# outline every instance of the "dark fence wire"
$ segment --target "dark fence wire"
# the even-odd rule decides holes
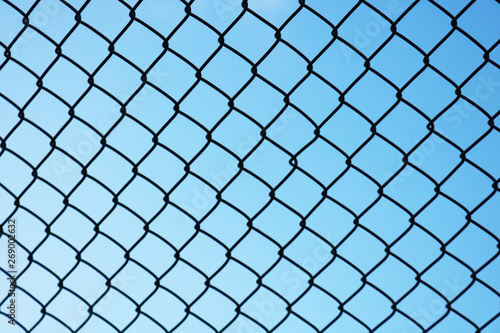
[[[189,316],[195,317],[214,332],[223,332],[241,316],[253,322],[262,330],[268,332],[276,331],[289,317],[295,317],[317,332],[333,329],[341,316],[348,316],[371,333],[380,329],[396,315],[401,315],[424,332],[430,331],[448,316],[455,315],[461,317],[478,332],[484,330],[500,316],[500,311],[484,324],[476,323],[454,307],[455,303],[469,291],[473,284],[480,284],[489,290],[494,297],[500,297],[500,291],[477,276],[498,257],[499,251],[477,270],[447,251],[447,247],[470,225],[480,228],[500,245],[499,237],[474,219],[473,215],[499,191],[497,175],[492,175],[467,157],[468,152],[491,132],[500,130],[494,123],[499,111],[492,116],[479,105],[461,93],[461,89],[483,68],[488,64],[500,69],[500,65],[490,58],[490,54],[500,42],[487,49],[457,24],[458,19],[476,2],[472,0],[455,16],[436,1],[428,1],[450,19],[450,32],[427,53],[397,30],[398,24],[420,1],[415,1],[393,21],[382,11],[368,1],[359,0],[337,25],[332,23],[303,0],[298,1],[297,10],[280,26],[275,26],[250,8],[245,0],[237,10],[242,12],[222,33],[191,10],[195,1],[182,1],[185,7],[185,16],[168,35],[162,34],[135,14],[142,2],[118,0],[129,13],[129,21],[113,41],[83,19],[89,0],[80,8],[75,8],[69,0],[58,3],[74,13],[74,24],[60,43],[30,23],[39,1],[35,1],[27,12],[23,12],[14,1],[3,0],[16,11],[23,26],[9,45],[0,42],[4,56],[0,66],[0,72],[8,63],[16,63],[36,79],[37,90],[25,105],[17,105],[12,97],[0,91],[0,96],[18,111],[19,120],[5,137],[0,138],[1,147],[0,160],[7,151],[31,169],[33,179],[19,196],[4,185],[0,185],[14,200],[11,212],[3,224],[2,237],[6,235],[6,222],[22,210],[29,213],[44,225],[47,236],[31,251],[20,242],[16,244],[28,253],[28,264],[18,275],[18,279],[36,264],[59,279],[59,289],[48,302],[42,303],[19,283],[18,291],[26,294],[40,306],[41,317],[31,328],[20,318],[16,325],[26,332],[36,331],[43,321],[51,317],[71,332],[81,331],[92,317],[97,316],[115,331],[125,331],[138,320],[139,315],[145,315],[166,332],[172,332],[183,326]],[[125,264],[109,277],[81,257],[82,253],[99,235],[103,235],[122,248],[127,262],[134,262],[155,279],[152,294],[139,304],[111,281],[121,273]],[[460,33],[482,50],[485,60],[462,82],[455,82],[429,62],[429,58],[455,31]],[[468,101],[487,117],[489,129],[465,150],[437,130],[434,124],[459,98]],[[404,98],[403,91],[428,67],[456,88],[456,98],[432,119],[421,110]],[[422,66],[407,83],[400,87],[370,66],[370,62],[396,35],[421,54]],[[384,19],[390,27],[391,34],[369,57],[338,33],[339,29],[363,4]],[[367,73],[374,74],[395,89],[397,100],[380,119],[374,122],[343,98]],[[377,131],[377,126],[400,103],[408,105],[427,121],[428,133],[408,153]],[[321,134],[322,125],[343,106],[348,106],[371,124],[371,136],[350,155]],[[339,43],[364,59],[365,69],[343,92],[314,69],[314,62],[334,43]],[[332,38],[318,55],[310,59],[280,35],[283,30],[301,11],[307,11],[330,26]],[[169,41],[188,18],[193,18],[218,35],[219,47],[198,67],[185,57],[169,47]],[[244,15],[252,15],[274,31],[275,42],[269,50],[255,63],[242,53],[225,43],[225,37]],[[339,93],[339,104],[322,123],[317,124],[297,106],[290,102],[290,96],[309,76],[314,76]],[[307,73],[288,93],[259,73],[259,66],[281,42],[307,62]],[[254,78],[261,79],[283,96],[285,107],[267,124],[262,124],[235,106],[234,99],[246,89]],[[250,65],[252,77],[232,96],[202,76],[206,67],[222,49],[229,49]],[[409,156],[419,148],[431,135],[435,135],[460,151],[460,162],[443,180],[438,181],[412,162]],[[376,137],[388,143],[402,154],[403,165],[382,184],[352,162],[353,156],[366,147],[370,140]],[[471,210],[439,189],[459,168],[465,165],[473,167],[491,180],[492,190],[486,194],[483,201]],[[163,50],[145,71],[117,51],[114,47],[132,23],[138,23],[163,40]],[[346,169],[334,180],[326,185],[298,165],[298,155],[317,140],[326,142],[345,157]],[[212,128],[208,128],[182,110],[181,103],[201,81],[227,98],[229,110]],[[230,113],[239,113],[261,128],[261,138],[246,155],[242,158],[213,138],[212,134]],[[271,126],[288,108],[292,108],[309,120],[314,127],[314,138],[295,155],[268,136]],[[463,211],[464,221],[463,227],[445,243],[416,221],[418,216],[440,196],[452,202]],[[93,72],[89,72],[64,52],[64,43],[80,24],[87,27],[108,44],[109,54]],[[360,222],[360,218],[376,205],[384,197],[409,215],[409,227],[395,240],[389,244]],[[172,53],[196,71],[196,82],[177,100],[150,79],[153,68],[166,53]],[[436,194],[414,213],[386,193],[391,183],[409,166],[434,184]],[[378,197],[358,215],[327,192],[351,169],[356,170],[378,187]],[[127,107],[145,86],[153,89],[172,101],[174,115],[156,132],[127,112]],[[417,228],[431,236],[441,245],[441,255],[421,272],[390,251],[413,228]],[[368,272],[363,272],[346,258],[337,253],[337,249],[357,229],[362,229],[383,243],[386,248],[386,256]],[[176,117],[184,117],[206,132],[206,145],[189,161],[157,139]],[[221,188],[195,173],[190,167],[210,143],[216,145],[238,160],[238,172]],[[244,166],[246,161],[266,140],[289,156],[292,169],[277,186],[273,186]],[[323,235],[308,227],[308,218],[325,201],[333,202],[352,215],[353,229],[340,243],[334,245]],[[301,218],[299,231],[284,247],[254,226],[253,222],[274,200]],[[258,232],[278,246],[279,259],[263,274],[259,274],[245,263],[233,258],[230,253],[251,231]],[[96,83],[94,79],[112,56],[117,56],[140,73],[141,84],[125,102]],[[420,277],[439,262],[445,255],[454,259],[470,272],[472,281],[451,300]],[[269,200],[255,216],[250,216],[224,198],[224,191],[241,175],[247,173],[269,188]],[[185,175],[171,188],[163,188],[141,173],[139,164],[148,158],[154,147],[161,147],[176,156],[184,164]],[[88,77],[88,88],[73,105],[44,85],[44,80],[56,63],[63,59],[68,61]],[[246,219],[248,230],[235,245],[229,248],[203,228],[203,223],[221,202],[230,207]],[[75,107],[84,99],[91,89],[97,89],[108,96],[121,106],[118,120],[106,131],[100,131],[75,113]],[[307,215],[302,215],[277,196],[276,192],[295,172],[299,172],[323,188],[322,198]],[[57,56],[41,75],[13,56],[11,50],[29,27],[51,43]],[[109,136],[125,119],[135,122],[150,133],[154,145],[137,164],[106,141]],[[330,246],[331,258],[314,276],[286,254],[286,250],[305,229]],[[189,175],[196,178],[216,193],[217,204],[198,220],[169,197]],[[118,192],[114,192],[87,171],[102,152],[106,146],[132,165],[133,176]],[[99,134],[101,148],[86,165],[57,145],[59,135],[73,122],[81,123]],[[161,191],[164,197],[164,206],[149,221],[120,201],[120,195],[128,186],[140,177]],[[210,277],[183,257],[182,250],[199,235],[208,236],[226,249],[227,261]],[[394,299],[386,292],[370,282],[370,276],[389,258],[396,259],[415,273],[414,285],[399,299]],[[362,286],[343,302],[315,282],[325,269],[337,260],[347,263],[361,275]],[[68,114],[67,119],[55,136],[51,135],[25,114],[28,105],[42,91],[46,91],[66,106]],[[175,263],[159,277],[129,254],[149,233],[153,233],[175,251]],[[287,261],[309,276],[309,287],[292,303],[265,283],[265,278],[281,260]],[[193,236],[179,249],[150,229],[150,224],[168,206],[174,207],[185,215],[196,231]],[[50,139],[51,150],[38,165],[34,165],[9,147],[9,138],[24,123],[29,123]],[[446,303],[446,311],[425,327],[409,313],[405,313],[398,305],[421,285],[431,289]],[[145,232],[131,248],[126,248],[101,230],[101,226],[116,207],[122,207],[143,221]],[[113,208],[100,220],[93,220],[88,213],[71,203],[71,196],[87,177],[93,180],[113,195]],[[71,243],[51,232],[51,227],[68,207],[73,208],[94,224],[95,234],[81,250],[76,249]],[[392,312],[375,326],[371,327],[346,308],[365,286],[371,286],[392,303]],[[186,264],[203,276],[206,281],[206,289],[190,304],[159,282],[179,263]],[[236,262],[256,276],[256,288],[240,303],[210,283],[231,262]],[[82,176],[80,180],[68,194],[38,174],[39,169],[53,152],[60,152],[76,163]],[[35,259],[37,251],[50,235],[55,236],[76,252],[77,264],[64,276],[60,276]],[[23,204],[23,196],[37,179],[62,195],[64,207],[53,220],[45,220]],[[268,290],[286,304],[286,314],[273,328],[268,328],[243,310],[244,305],[260,289]],[[317,327],[296,310],[296,305],[314,286],[337,302],[339,315],[332,315],[326,327]],[[86,263],[106,279],[106,290],[92,305],[65,285],[65,281],[80,263]],[[185,316],[175,327],[169,330],[142,309],[158,290],[169,292],[185,304]],[[215,291],[232,302],[235,311],[231,319],[220,331],[191,308],[209,291]],[[121,330],[96,310],[96,305],[111,290],[117,291],[136,306],[136,314],[125,328]],[[86,303],[88,317],[76,330],[46,309],[64,289]],[[2,315],[8,317],[4,310],[8,296],[0,302]]]

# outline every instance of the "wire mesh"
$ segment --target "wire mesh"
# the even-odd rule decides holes
[[[2,239],[7,245],[9,220],[18,219],[16,292],[20,300],[15,324],[3,326],[14,332],[158,331],[241,332],[360,332],[497,331],[500,324],[498,209],[498,92],[498,35],[492,30],[488,41],[460,24],[485,1],[457,2],[454,6],[441,1],[268,1],[116,1],[111,14],[100,1],[3,1],[1,9],[8,18],[6,31],[16,31],[0,41],[4,57],[0,65],[2,130],[0,155],[2,200]],[[281,21],[264,14],[266,6],[286,2],[293,10],[280,12]],[[423,6],[448,22],[442,32],[422,15]],[[458,45],[472,45],[481,60],[471,65],[472,52],[467,49],[442,52],[456,38]],[[229,157],[230,163],[207,169],[207,156]],[[268,115],[248,110],[248,103],[275,107]],[[2,318],[9,320],[9,294],[0,301]],[[50,19],[63,15],[66,29],[51,29]],[[60,310],[75,306],[81,320],[68,319]],[[244,21],[258,31],[233,37]],[[156,21],[140,10],[146,8],[167,13]],[[152,100],[160,101],[155,114],[140,112]],[[133,89],[120,89],[129,74],[135,78]],[[219,20],[211,21],[203,16],[203,8],[210,8]],[[254,162],[258,154],[268,167],[259,169]],[[357,15],[369,15],[369,21],[351,23]],[[74,132],[83,133],[84,141],[67,139]],[[415,16],[419,24],[410,29],[405,20]],[[449,63],[458,60],[453,72],[438,63]],[[487,2],[492,11],[500,8],[498,1]],[[98,294],[88,295],[89,285],[97,286]],[[45,48],[52,52],[52,59],[40,56]],[[305,34],[295,41],[289,30]],[[446,89],[454,96],[441,102]],[[291,133],[290,141],[281,140],[284,132]],[[427,166],[441,155],[436,168]],[[94,196],[101,206],[85,201]],[[347,123],[353,134],[342,134]],[[194,190],[186,203],[184,192]],[[4,278],[12,275],[2,266]],[[195,33],[183,32],[188,24]],[[400,136],[392,132],[399,123]],[[24,234],[34,235],[23,243]],[[92,15],[106,17],[97,22]],[[377,59],[389,57],[385,65]],[[29,47],[28,57],[20,51]]]

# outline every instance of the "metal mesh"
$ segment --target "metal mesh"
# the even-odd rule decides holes
[[[113,17],[122,19],[113,36],[91,22],[91,7],[100,1],[34,1],[28,5],[6,0],[1,4],[18,27],[11,40],[0,42],[4,54],[0,72],[9,73],[9,65],[19,68],[33,85],[10,90],[17,77],[3,75],[1,115],[8,129],[2,134],[0,160],[15,159],[19,175],[2,173],[2,237],[6,241],[8,219],[18,218],[20,233],[41,233],[38,242],[27,244],[17,240],[19,261],[16,290],[37,310],[38,316],[22,317],[28,302],[19,303],[19,315],[11,332],[49,332],[49,322],[63,332],[83,332],[97,321],[101,332],[146,329],[153,331],[273,332],[298,330],[315,332],[494,331],[499,328],[498,239],[498,169],[469,157],[476,147],[498,135],[498,107],[462,91],[472,84],[480,94],[494,93],[496,80],[481,74],[484,68],[500,69],[492,54],[500,41],[486,46],[459,24],[461,18],[474,9],[476,1],[465,3],[455,13],[440,1],[391,1],[382,5],[363,0],[338,3],[332,13],[322,9],[321,2],[299,1],[280,25],[253,8],[250,1],[214,1],[208,3],[227,24],[215,27],[199,14],[203,1],[172,1],[167,3],[184,12],[182,20],[172,20],[170,31],[155,28],[155,24],[141,17],[141,8],[148,2],[119,0]],[[424,4],[449,20],[446,34],[425,37],[433,44],[427,49],[401,31],[405,18],[418,13]],[[464,77],[451,74],[432,63],[446,43],[457,36],[475,47],[483,58],[472,68],[463,64]],[[464,145],[438,126],[459,103],[483,115],[480,135]],[[328,29],[327,43],[314,52],[287,39],[287,27],[300,23],[304,14]],[[433,81],[454,90],[454,97],[430,112],[419,97],[411,99],[410,87],[431,72]],[[252,86],[257,80],[283,101],[271,116],[259,118],[241,106],[242,95],[265,100],[268,96],[251,96]],[[268,33],[259,37],[262,54],[242,52],[230,36],[242,20],[252,20]],[[240,150],[217,136],[226,120],[236,116],[259,130]],[[396,39],[416,54],[402,66],[412,72],[407,78],[375,64],[380,54],[391,51]],[[196,114],[184,107],[186,100],[198,99],[201,85],[219,96],[224,107],[210,124],[204,118],[209,112]],[[50,47],[56,54],[47,64],[16,57],[16,48],[21,48],[29,30],[48,43],[33,48]],[[286,158],[282,175],[276,183],[251,166],[252,157],[263,149]],[[395,115],[403,106],[412,113],[402,131],[410,133],[412,127],[423,131],[415,142],[400,142],[383,129],[385,119]],[[130,67],[138,82],[126,97],[109,88],[119,84],[119,74],[106,86],[101,76],[117,61]],[[193,43],[215,42],[214,52],[180,51],[176,35],[189,23],[208,29],[210,36],[191,36]],[[360,122],[352,131],[369,133],[361,141],[351,137],[352,151],[337,141],[328,126],[342,124],[340,116],[346,110]],[[78,54],[70,54],[66,46],[79,28],[84,27],[107,48],[93,67],[84,65],[99,46],[83,44]],[[26,139],[27,144],[36,139],[51,144],[35,163],[12,145],[17,131],[29,127],[36,134]],[[281,47],[304,68],[301,77],[275,76],[269,63]],[[217,149],[234,160],[229,170],[202,176],[198,167],[209,149]],[[323,71],[319,64],[334,47],[346,60],[358,62],[357,70],[341,76]],[[59,144],[72,126],[83,127],[96,150],[85,159],[81,156],[87,145],[70,151]],[[98,123],[78,110],[94,92],[103,97],[102,109],[114,105],[114,118]],[[189,260],[190,245],[206,239],[223,249],[207,259],[217,267],[209,273],[202,267],[206,262]],[[122,250],[122,258],[112,259],[107,267],[99,266],[86,256],[97,242],[108,242]],[[59,106],[58,121],[49,130],[31,109],[42,94]],[[62,203],[52,217],[38,212],[45,198],[29,199],[30,189],[39,185],[54,191]],[[294,97],[313,79],[330,92],[306,91],[315,98],[326,100],[333,106],[318,116],[313,100],[303,104]],[[230,55],[249,69],[244,73],[216,73],[210,68],[222,52]],[[281,126],[300,120],[296,135],[306,133],[310,138],[294,149],[278,139]],[[157,97],[163,100],[162,121],[147,119],[134,111],[139,102]],[[427,277],[446,263],[464,271],[467,280],[447,279],[440,288]],[[452,167],[440,167],[441,175],[427,170],[425,160],[430,154],[439,155],[444,145],[453,151]],[[274,286],[272,278],[283,264],[293,268],[292,282],[300,289],[293,295]],[[157,230],[159,218],[171,211],[170,223],[189,227],[188,237],[175,236],[173,241]],[[487,185],[477,184],[479,200],[471,205],[459,191],[468,183],[463,170],[479,174]],[[49,32],[39,24],[57,10],[72,14],[66,31]],[[75,262],[55,271],[42,253],[45,243],[58,241],[54,257],[69,255]],[[168,155],[170,160],[159,167],[175,181],[160,181],[143,170],[156,153]],[[77,229],[68,234],[60,232],[58,221],[71,210],[73,221],[79,219],[94,229],[89,235]],[[283,240],[270,236],[261,220],[273,208],[281,215]],[[70,305],[78,298],[83,321],[71,324],[52,307],[57,303]],[[90,279],[91,270],[103,292],[89,298],[71,285],[74,279]],[[258,244],[256,237],[272,243],[276,251],[245,256],[234,254],[247,242]],[[341,162],[318,168],[307,165],[308,151],[320,146],[325,159],[335,153]],[[344,27],[363,10],[374,17],[353,39],[346,37]],[[149,291],[140,299],[128,288],[126,269],[133,263],[141,276],[140,284]],[[103,190],[110,201],[100,216],[91,205],[78,204],[80,195],[90,196]],[[386,167],[377,177],[371,167],[385,160],[375,142],[397,153],[397,167]],[[124,166],[109,165],[111,171],[102,177],[92,170],[108,152],[120,156]],[[124,196],[128,190],[147,196],[144,205],[159,196],[162,205],[144,211]],[[250,278],[237,282],[240,297],[223,287],[229,283],[216,282],[237,269]],[[133,29],[146,39],[135,54],[120,51]],[[191,206],[182,205],[179,192],[200,183],[204,190]],[[103,310],[111,295],[116,303],[134,307],[132,313],[122,310],[119,322]],[[243,178],[259,184],[239,201],[230,192]],[[425,252],[433,246],[432,259],[423,263],[397,251],[413,247]],[[115,238],[110,230],[124,228],[131,219],[140,221],[143,229],[130,231],[130,239]],[[482,262],[472,264],[452,249],[459,248],[482,250]],[[64,177],[73,170],[73,181],[61,185],[45,176],[47,165]],[[126,183],[113,187],[106,181],[123,168],[130,172]],[[376,114],[374,110],[385,86],[395,98]],[[219,231],[232,228],[238,220],[245,226],[231,243]],[[141,259],[138,248],[154,239],[152,262]],[[192,154],[186,154],[178,141],[202,135],[203,145],[189,144]],[[128,123],[142,131],[147,140],[139,140],[134,132],[113,138]],[[176,318],[165,321],[172,313],[155,312],[176,302],[183,310]],[[377,244],[381,256],[367,263],[358,259],[370,255],[369,239]],[[55,89],[51,75],[58,66],[69,76]],[[56,289],[30,283],[47,274],[58,284]],[[470,314],[467,304],[488,305],[482,319]],[[329,216],[318,223],[332,227],[333,237],[320,228],[315,216],[324,208]],[[139,156],[132,156],[120,140],[145,148]],[[167,281],[176,274],[189,281],[180,290]],[[316,304],[330,306],[316,318],[306,310]],[[39,226],[28,231],[19,214],[33,218]],[[182,83],[174,72],[183,65],[191,76]],[[8,294],[0,302],[3,320],[8,321]],[[321,194],[311,198],[301,184],[309,183]],[[173,66],[168,75],[157,68],[162,59]],[[221,319],[214,321],[206,307],[217,306]],[[188,270],[201,279],[199,291],[187,275]],[[215,101],[202,99],[198,107],[210,110]],[[285,198],[292,192],[299,198],[297,207]],[[362,154],[370,154],[371,165],[357,161]],[[124,213],[119,224],[110,221],[117,211]],[[249,262],[256,260],[268,264],[262,271]],[[411,310],[407,303],[416,300],[425,306]],[[378,229],[369,222],[385,220],[385,229]],[[311,256],[298,260],[294,247]],[[305,235],[317,243],[300,247]],[[23,186],[18,190],[7,180],[13,177]],[[498,161],[498,150],[482,154]],[[331,285],[356,285],[335,292]],[[470,121],[453,113],[456,124]],[[229,84],[222,82],[223,75],[236,78]],[[83,82],[81,91],[74,90],[74,81]],[[417,190],[422,183],[428,184],[429,192]],[[303,26],[299,29],[316,33],[315,27]],[[37,295],[45,288],[50,292],[43,298]],[[210,219],[223,222],[213,229]],[[248,310],[251,304],[260,306],[260,311]],[[482,235],[479,239],[469,235],[471,230]],[[376,85],[365,87],[369,76]],[[404,186],[408,196],[397,196]],[[2,262],[3,277],[10,276]],[[188,298],[184,292],[194,290],[195,295]],[[164,138],[169,133],[178,133],[173,139]],[[180,173],[174,174],[173,165],[179,165]],[[21,104],[18,93],[27,96]],[[359,193],[371,193],[369,200]],[[198,251],[212,251],[199,245]],[[453,219],[455,228],[445,224]]]

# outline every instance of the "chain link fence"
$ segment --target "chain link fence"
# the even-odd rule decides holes
[[[0,199],[2,259],[1,332],[495,332],[500,331],[499,238],[499,160],[500,51],[499,1],[415,1],[225,0],[1,1],[0,44],[3,51],[0,67]]]

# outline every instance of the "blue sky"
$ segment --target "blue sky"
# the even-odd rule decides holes
[[[7,147],[0,152],[0,212],[2,220],[17,218],[18,326],[8,325],[6,316],[0,323],[1,332],[23,332],[37,325],[34,332],[105,332],[118,331],[235,332],[383,332],[414,333],[433,327],[433,332],[498,332],[500,304],[498,226],[499,128],[494,126],[500,103],[499,2],[491,0],[465,1],[412,1],[408,0],[336,1],[249,0],[245,11],[238,0],[194,0],[188,7],[180,0],[108,1],[72,1],[70,5],[54,0],[36,2],[0,2],[0,46],[11,53],[0,60],[0,140]],[[23,30],[22,13],[28,13],[30,26]],[[1,251],[1,269],[5,273],[6,251]],[[7,236],[0,235],[0,245],[6,249]],[[41,304],[46,306],[47,315],[40,314]],[[30,264],[26,250],[34,253]],[[0,286],[8,291],[6,278]],[[6,299],[0,304],[5,315]]]

